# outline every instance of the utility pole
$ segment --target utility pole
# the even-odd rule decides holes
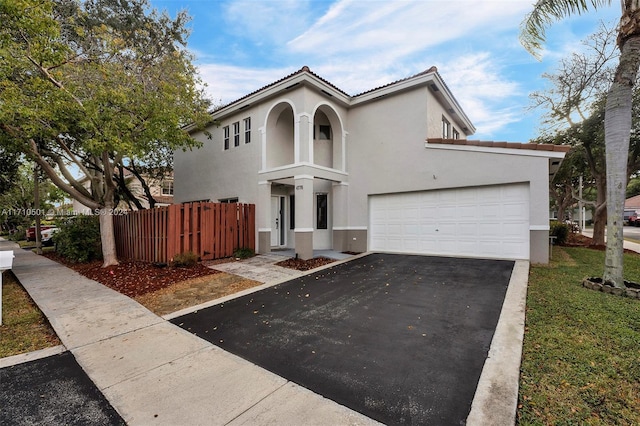
[[[582,200],[583,194],[582,195],[583,187],[583,179],[582,175],[580,176],[579,177],[579,198],[578,202],[579,210],[579,223],[580,231],[584,231],[584,221],[583,204]]]

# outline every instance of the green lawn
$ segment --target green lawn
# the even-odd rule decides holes
[[[0,358],[50,347],[61,344],[44,316],[19,283],[10,272],[3,272],[2,302],[2,324],[0,328]]]
[[[518,419],[519,425],[640,425],[640,301],[589,290],[581,286],[582,279],[589,276],[602,276],[605,253],[589,249],[554,247],[551,266],[531,266],[527,303],[525,336],[521,371]],[[640,255],[625,255],[625,278],[640,283]]]

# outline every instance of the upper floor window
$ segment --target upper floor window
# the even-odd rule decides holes
[[[224,150],[228,150],[230,146],[229,142],[230,132],[229,126],[225,126],[223,129],[224,133]]]
[[[233,123],[234,145],[236,147],[238,147],[240,144],[240,123],[238,122],[234,122],[236,123]]]
[[[456,140],[460,138],[460,135],[458,131],[454,128],[452,130],[452,135],[453,139],[457,139]]]
[[[329,125],[319,125],[319,139],[322,140],[330,140],[331,138],[331,126]]]
[[[442,138],[445,139],[449,139],[451,136],[451,125],[449,121],[444,117],[442,119]]]
[[[162,184],[162,195],[173,195],[174,193],[174,188],[173,181],[163,181]]]
[[[244,123],[244,143],[247,144],[251,142],[251,119],[250,117],[243,119]]]

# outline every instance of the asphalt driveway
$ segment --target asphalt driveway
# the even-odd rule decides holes
[[[0,368],[0,425],[93,425],[100,426],[125,425],[124,421],[82,369],[69,351],[60,354],[7,367]]]
[[[224,349],[354,410],[386,424],[464,425],[499,316],[514,263],[509,261],[380,254],[373,254],[172,320],[176,324]]]

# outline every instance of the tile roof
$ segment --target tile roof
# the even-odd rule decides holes
[[[560,152],[567,152],[572,148],[567,145],[542,144],[528,143],[505,142],[485,141],[476,140],[454,139],[432,138],[428,138],[427,141],[430,144],[435,144],[458,145],[498,148],[520,149],[527,150],[549,151]]]
[[[640,195],[636,195],[636,196],[628,198],[625,201],[625,207],[628,208],[640,208]]]
[[[435,73],[437,73],[437,68],[433,66],[426,70],[411,76],[391,82],[387,84],[359,93],[355,95],[350,95],[327,80],[310,70],[309,66],[303,66],[302,68],[276,81],[264,86],[233,101],[216,108],[210,112],[214,113],[229,106],[240,102],[249,97],[276,85],[291,78],[304,73],[308,73],[342,94],[350,98],[355,98],[374,91],[391,86],[392,86],[419,76]]]
[[[325,79],[311,71],[309,67],[305,65],[300,69],[276,81],[262,87],[252,92],[245,95],[240,98],[226,104],[216,108],[210,112],[214,113],[219,110],[223,109],[231,105],[238,103],[247,98],[253,95],[265,90],[278,84],[295,76],[305,73],[307,73],[315,77],[344,95],[350,97],[347,93],[337,87]]]
[[[435,73],[437,73],[437,69],[434,65],[428,69],[419,73],[402,79],[397,80],[381,86],[365,91],[353,96],[353,97],[357,97],[380,89],[395,85],[404,81],[406,81],[414,78],[420,76]]]

